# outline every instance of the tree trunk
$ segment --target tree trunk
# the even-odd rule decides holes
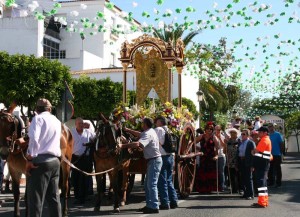
[[[299,132],[296,133],[296,138],[298,151],[299,153],[300,151],[298,138]]]

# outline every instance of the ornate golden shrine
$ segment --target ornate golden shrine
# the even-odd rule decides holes
[[[176,67],[178,74],[178,107],[181,107],[181,73],[184,65],[183,60],[184,54],[183,56],[184,46],[183,42],[180,38],[176,42],[176,47],[172,46],[172,42],[166,42],[158,38],[155,38],[145,34],[135,39],[129,44],[126,40],[122,45],[121,52],[121,57],[119,59],[122,63],[124,73],[123,76],[123,102],[127,102],[126,92],[127,90],[127,69],[130,64],[136,68],[137,80],[137,104],[142,104],[153,87],[162,101],[162,102],[171,101],[172,92],[171,73],[172,67]]]
[[[168,101],[168,87],[169,89],[168,82],[168,68],[161,59],[158,52],[152,48],[147,54],[143,54],[139,51],[136,52],[134,60],[134,65],[136,68],[137,89],[136,90],[137,94],[137,98],[136,100],[138,105],[142,105],[152,88],[154,88],[162,102]]]

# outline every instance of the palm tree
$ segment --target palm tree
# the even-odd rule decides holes
[[[160,38],[166,42],[172,41],[174,47],[176,44],[177,39],[182,38],[184,45],[186,46],[190,43],[191,43],[193,38],[201,32],[199,31],[193,31],[189,32],[184,38],[183,35],[184,33],[187,29],[183,24],[179,25],[174,29],[171,27],[165,24],[164,27],[164,29],[159,29],[153,28],[153,33],[154,37]]]
[[[201,110],[204,111],[208,111],[210,115],[210,120],[212,120],[214,111],[219,111],[223,112],[227,111],[227,110],[229,106],[228,96],[225,88],[222,84],[209,80],[210,81],[201,80],[200,79],[199,84],[203,93],[203,100],[201,103]]]

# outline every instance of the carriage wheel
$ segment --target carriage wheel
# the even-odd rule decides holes
[[[180,141],[176,158],[177,160],[177,173],[179,192],[182,198],[185,198],[189,196],[193,189],[194,182],[196,170],[196,157],[188,157],[189,154],[192,154],[196,152],[195,131],[192,125],[190,124],[186,124],[184,128],[183,133],[180,138]]]

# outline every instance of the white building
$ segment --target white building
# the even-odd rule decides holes
[[[124,31],[128,31],[132,25],[141,26],[135,19],[132,24],[122,17],[122,10],[115,6],[112,10],[105,7],[105,0],[92,0],[86,1],[70,0],[68,1],[59,1],[62,6],[54,17],[43,20],[38,20],[28,14],[26,5],[23,10],[21,6],[15,9],[5,9],[3,12],[3,17],[0,21],[0,41],[6,43],[0,43],[0,50],[4,50],[11,54],[19,53],[28,55],[32,54],[38,57],[44,56],[51,59],[57,59],[64,64],[70,66],[71,70],[81,70],[97,68],[105,68],[119,66],[121,65],[117,59],[120,51],[121,44],[126,40],[130,40],[142,34],[138,32],[124,35],[119,35],[111,33],[111,31],[101,32],[92,36],[86,33],[85,40],[81,38],[79,33],[70,33],[65,31],[65,27],[61,28],[61,24],[54,21],[59,17],[66,17],[67,22],[71,23],[75,21],[75,17],[69,13],[73,11],[80,11],[76,21],[83,17],[93,20],[99,11],[105,15],[106,22],[101,21],[97,21],[98,24],[105,26],[108,30],[118,24]],[[43,4],[48,1],[51,6],[55,1],[49,0],[43,0]],[[82,2],[86,5],[86,9],[81,9]],[[87,33],[93,32],[90,29]],[[78,28],[81,28],[79,22]]]
[[[19,53],[28,55],[32,54],[38,57],[44,56],[51,59],[57,59],[64,64],[70,67],[73,77],[78,77],[83,74],[98,79],[110,77],[112,81],[119,82],[123,82],[123,75],[120,60],[119,62],[121,44],[126,40],[130,41],[139,36],[141,32],[119,35],[114,34],[110,31],[102,32],[92,36],[87,34],[84,40],[80,37],[79,33],[69,33],[56,22],[54,16],[50,19],[38,20],[31,16],[27,16],[27,6],[24,5],[12,10],[7,8],[1,13],[3,17],[0,20],[0,41],[6,43],[0,43],[0,50],[6,51],[10,54],[14,54]],[[107,25],[111,27],[118,25],[126,32],[134,25],[141,27],[140,23],[135,20],[131,23],[126,20],[122,16],[124,12],[116,6],[111,10],[105,7],[105,0],[87,0],[83,1],[77,0],[58,0],[62,6],[58,11],[60,13],[55,15],[57,17],[66,17],[68,22],[74,22],[74,16],[71,16],[70,12],[75,11],[80,11],[80,17],[87,17],[91,19],[96,16],[97,12],[101,12],[105,15],[106,23],[101,25]],[[196,93],[198,89],[198,80],[190,76],[182,74],[182,96],[193,100],[198,108],[198,105]],[[136,90],[136,80],[135,70],[131,69],[127,74],[127,90]],[[178,86],[177,73],[173,73],[173,79],[172,98],[178,98]],[[51,0],[43,0],[40,4],[47,2],[52,5],[55,2]],[[80,9],[83,3],[87,6],[85,10]],[[16,0],[16,2],[28,2],[21,0]]]

